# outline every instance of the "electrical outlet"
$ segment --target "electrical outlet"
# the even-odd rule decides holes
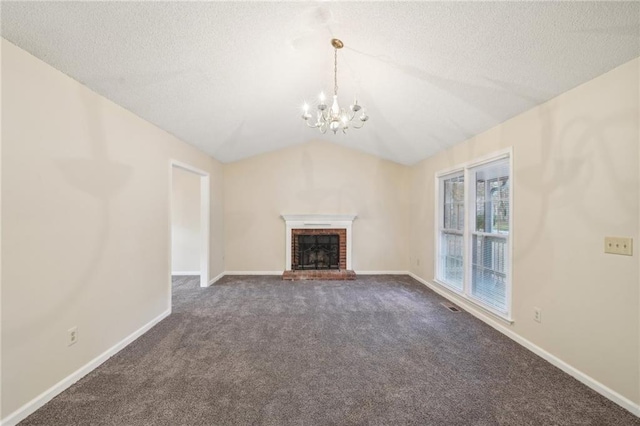
[[[605,244],[604,249],[605,253],[616,254],[623,255],[632,256],[633,252],[633,239],[625,237],[605,237]]]
[[[77,326],[75,326],[67,330],[68,335],[68,339],[67,340],[68,346],[70,346],[76,343],[78,339],[78,333]]]
[[[540,308],[536,307],[534,307],[534,321],[541,323],[541,319],[542,311]]]

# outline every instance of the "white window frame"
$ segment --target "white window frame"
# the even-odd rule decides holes
[[[502,320],[513,322],[511,315],[512,311],[512,286],[513,220],[513,161],[512,148],[508,148],[441,171],[435,174],[435,232],[434,245],[435,253],[434,282],[467,301]],[[509,195],[509,232],[507,238],[507,246],[505,263],[507,267],[505,296],[506,312],[501,311],[472,296],[471,282],[472,272],[472,238],[474,234],[484,234],[475,230],[472,225],[475,224],[475,180],[471,181],[472,169],[482,165],[505,159],[508,159],[510,184]],[[464,266],[462,291],[439,279],[441,275],[440,252],[441,236],[444,223],[443,210],[443,180],[462,173],[464,177],[464,189],[465,209],[463,238],[464,250],[463,262]]]
[[[465,233],[466,223],[468,219],[465,208],[467,202],[466,197],[467,197],[466,178],[464,169],[455,169],[457,170],[449,171],[438,178],[436,184],[438,193],[443,194],[445,180],[463,177],[464,184],[463,211],[463,219],[465,223],[463,229],[459,230],[455,228],[444,228],[444,197],[438,196],[438,200],[436,232],[437,247],[436,256],[436,277],[441,276],[440,271],[440,267],[442,263],[441,258],[441,254],[439,250],[440,244],[442,243],[444,234],[457,235],[463,237],[463,261],[466,259]],[[457,292],[461,292],[458,288],[442,280],[440,283]],[[466,266],[463,262],[463,274],[462,284],[464,292]]]

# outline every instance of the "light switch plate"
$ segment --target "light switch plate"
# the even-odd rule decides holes
[[[605,244],[604,249],[605,253],[633,256],[633,239],[626,237],[605,237]]]

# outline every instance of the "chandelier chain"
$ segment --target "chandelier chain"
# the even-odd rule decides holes
[[[338,90],[337,77],[337,48],[334,48],[334,95],[337,95]]]

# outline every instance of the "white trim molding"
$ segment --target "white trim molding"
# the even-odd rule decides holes
[[[209,266],[210,236],[210,174],[205,171],[178,160],[172,159],[169,162],[169,264],[171,269],[172,255],[171,251],[172,247],[172,231],[173,191],[173,169],[177,168],[200,176],[200,265],[200,270],[196,275],[200,275],[200,286],[205,287],[209,286]],[[169,291],[169,298],[171,294]]]
[[[291,214],[289,215],[283,214],[282,217],[285,221],[286,243],[286,253],[284,269],[291,270],[292,259],[291,246],[291,234],[293,229],[346,229],[346,243],[347,250],[346,257],[346,270],[352,270],[352,224],[358,215],[335,215],[313,214]]]
[[[273,275],[282,275],[284,271],[226,271],[221,275],[237,275],[257,276],[264,275],[262,276]]]
[[[65,390],[89,373],[98,367],[104,362],[141,336],[166,317],[170,315],[171,311],[167,310],[147,323],[86,364],[39,395],[0,421],[2,426],[12,426],[16,425]]]
[[[474,303],[468,301],[456,294],[446,291],[440,286],[424,279],[409,271],[410,276],[440,295],[463,308],[464,310],[542,358],[600,394],[629,411],[636,416],[640,417],[640,405],[627,398],[606,386],[595,379],[530,341],[508,328],[503,319],[499,317],[492,315]]]
[[[200,276],[201,272],[202,271],[196,270],[198,271],[172,271],[171,274],[173,276]]]
[[[212,285],[219,280],[225,276],[225,272],[223,271],[215,277],[210,280],[208,284],[210,286]]]
[[[210,282],[210,285],[214,283],[220,279],[224,276],[238,276],[242,275],[251,276],[281,276],[284,272],[283,270],[277,271],[226,271],[220,274]],[[357,271],[353,271],[358,275],[411,275],[408,271],[404,270],[396,271],[374,271],[361,270]]]

